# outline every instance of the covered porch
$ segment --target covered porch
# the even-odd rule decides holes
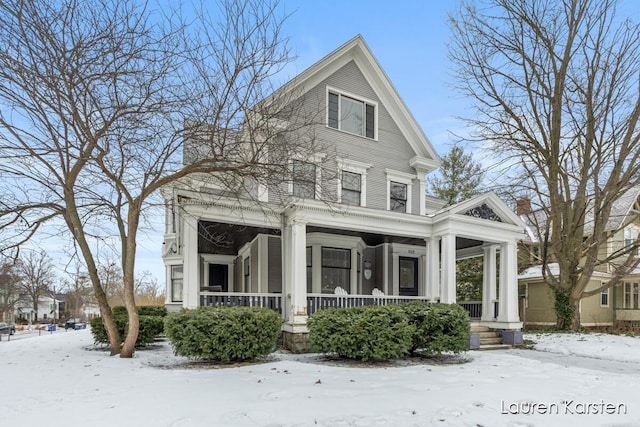
[[[226,211],[221,203],[213,210],[202,204],[184,203],[181,234],[184,242],[175,242],[175,255],[164,257],[168,267],[167,281],[183,285],[179,300],[172,300],[168,307],[226,306],[233,305],[260,306],[276,310],[284,316],[284,334],[307,334],[306,322],[309,315],[326,308],[392,304],[414,300],[448,303],[456,303],[456,260],[464,258],[483,256],[483,300],[459,302],[474,320],[493,329],[518,330],[522,325],[518,316],[516,270],[516,243],[522,229],[498,208],[491,192],[488,197],[425,216],[403,214],[357,207],[335,207],[314,200],[291,204],[285,209],[270,212],[245,210],[238,214],[237,206]],[[170,271],[174,263],[183,269],[177,280]],[[171,242],[172,235],[167,235],[165,242]]]

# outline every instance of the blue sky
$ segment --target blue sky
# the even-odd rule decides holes
[[[336,1],[282,0],[281,9],[291,14],[284,27],[284,33],[289,35],[291,46],[299,58],[286,70],[288,77],[293,77],[356,35],[361,34],[416,119],[441,155],[446,153],[452,140],[446,131],[461,126],[453,117],[467,108],[464,103],[448,84],[452,80],[448,66],[446,44],[449,38],[447,15],[454,8],[456,1]]]

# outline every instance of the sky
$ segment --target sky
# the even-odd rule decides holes
[[[191,364],[183,357],[174,356],[167,341],[136,351],[133,359],[123,360],[93,346],[90,330],[68,331],[62,329],[53,333],[20,331],[8,341],[5,334],[0,342],[0,419],[3,426],[37,426],[60,427],[78,426],[197,427],[213,426],[228,427],[258,426],[273,427],[404,426],[483,427],[630,426],[640,426],[640,338],[599,334],[526,334],[525,339],[536,341],[536,350],[471,351],[444,362],[398,361],[386,363],[331,363],[317,354],[294,355],[280,350],[261,363],[231,365]],[[579,414],[586,406],[597,409],[609,404],[616,410],[613,414]],[[548,405],[549,413],[543,413],[541,405]],[[536,412],[528,414],[532,407],[539,408]]]

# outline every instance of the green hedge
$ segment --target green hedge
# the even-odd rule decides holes
[[[372,359],[377,360],[402,357],[407,354],[410,347],[415,328],[410,324],[406,315],[397,305],[374,306],[339,309],[328,309],[316,312],[308,320],[309,334],[309,339],[312,350],[321,353],[334,353],[341,357],[348,358],[366,360]]]
[[[140,324],[138,336],[136,342],[136,346],[144,346],[153,343],[157,337],[163,334],[164,330],[164,317],[167,313],[166,308],[161,306],[141,306],[136,308],[139,314],[139,322]],[[128,315],[125,306],[116,306],[111,309],[122,341],[126,338],[128,323]],[[101,316],[90,320],[91,329],[95,343],[108,343],[108,336],[104,327]]]
[[[470,336],[470,322],[466,310],[457,304],[445,304],[416,301],[399,305],[409,318],[409,323],[415,327],[410,353],[415,353],[419,350],[423,354],[431,355],[449,352],[458,353],[464,351],[468,348]]]
[[[176,313],[170,313],[165,319],[165,332],[174,349],[175,354],[192,358],[210,360],[224,363],[254,359],[272,352],[280,332],[282,319],[278,313],[270,309],[254,307],[201,307],[194,310],[182,310]]]
[[[341,357],[365,360],[374,359],[388,359],[401,357],[409,353],[417,353],[432,355],[447,352],[459,353],[468,347],[470,330],[468,315],[464,309],[456,304],[431,304],[423,302],[383,306],[373,306],[322,310],[313,314],[308,321],[311,350],[322,353],[334,353]]]

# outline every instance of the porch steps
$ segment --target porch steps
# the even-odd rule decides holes
[[[503,340],[501,334],[492,330],[489,328],[484,326],[472,325],[471,328],[471,332],[479,334],[480,340],[480,346],[478,350],[489,350],[508,349],[512,347],[509,345],[503,344]]]

